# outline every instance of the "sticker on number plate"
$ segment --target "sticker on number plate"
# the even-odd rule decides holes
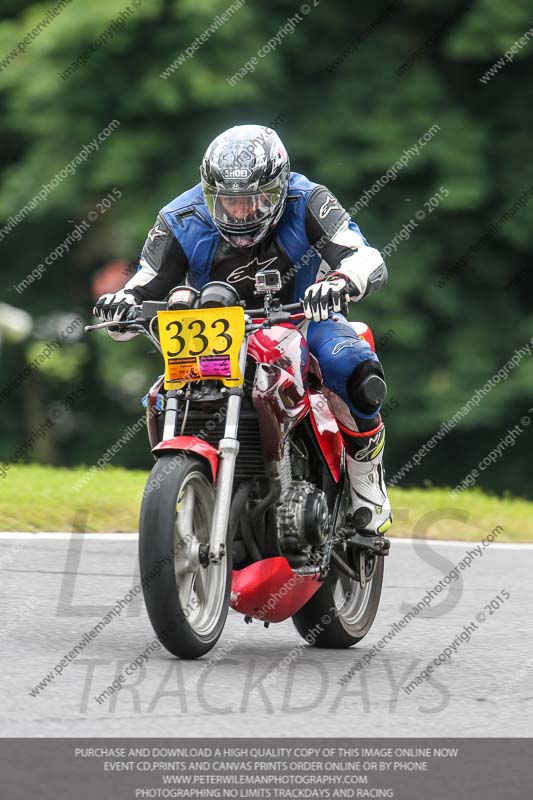
[[[188,382],[207,379],[218,379],[228,386],[236,386],[242,384],[243,380],[239,365],[239,353],[244,337],[244,311],[241,306],[198,309],[193,309],[158,312],[159,334],[163,357],[165,362],[165,389],[178,388]]]

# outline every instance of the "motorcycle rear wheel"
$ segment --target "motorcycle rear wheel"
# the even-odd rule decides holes
[[[374,621],[378,609],[383,581],[384,563],[383,557],[377,557],[371,578],[362,589],[360,582],[342,574],[338,576],[328,576],[321,587],[300,610],[292,617],[294,624],[301,636],[314,646],[321,648],[341,649],[355,645],[368,633]],[[346,553],[339,553],[346,562]]]
[[[139,549],[140,571],[145,603],[152,626],[159,640],[169,652],[182,659],[196,659],[208,653],[215,645],[223,630],[228,612],[231,586],[231,547],[226,548],[226,554],[221,563],[202,566],[200,562],[200,551],[207,551],[214,504],[214,490],[209,467],[203,459],[188,455],[169,454],[161,457],[152,469],[143,498],[139,528]]]

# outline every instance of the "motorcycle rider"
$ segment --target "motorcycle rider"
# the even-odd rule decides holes
[[[201,182],[162,207],[143,247],[138,271],[117,294],[104,294],[97,302],[93,312],[100,320],[126,320],[132,305],[147,300],[163,300],[176,285],[187,283],[198,289],[211,280],[222,280],[234,285],[245,304],[253,303],[256,271],[266,269],[278,269],[282,277],[281,302],[288,303],[302,299],[308,326],[305,333],[311,352],[318,360],[325,394],[345,444],[353,508],[352,523],[357,530],[382,534],[391,526],[392,518],[384,480],[383,459],[385,428],[379,412],[386,393],[383,369],[377,357],[365,340],[361,339],[340,312],[346,298],[358,302],[381,287],[387,281],[387,271],[380,253],[370,246],[335,196],[326,187],[309,181],[305,176],[291,171],[287,152],[275,130],[256,125],[240,125],[223,132],[208,146],[200,168]],[[135,334],[109,331],[116,340],[126,340]]]

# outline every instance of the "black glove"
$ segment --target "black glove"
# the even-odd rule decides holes
[[[335,277],[327,278],[308,287],[305,292],[303,300],[303,308],[306,318],[318,322],[328,319],[330,310],[336,311],[340,311],[343,304],[348,296],[348,290],[349,282],[342,276],[336,273]]]
[[[124,290],[120,290],[116,293],[110,293],[102,295],[98,300],[93,310],[93,315],[102,321],[123,321],[133,317],[133,308],[136,304],[132,294]]]

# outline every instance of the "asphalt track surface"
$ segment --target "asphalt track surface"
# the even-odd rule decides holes
[[[242,617],[231,611],[219,646],[226,644],[221,659],[180,662],[164,651],[151,648],[154,637],[141,599],[135,598],[60,673],[34,696],[29,693],[136,582],[136,535],[0,534],[0,735],[49,737],[114,736],[362,736],[508,736],[533,736],[531,618],[533,590],[533,546],[492,544],[434,598],[428,608],[391,636],[391,627],[476,546],[471,543],[394,541],[387,561],[381,606],[372,631],[358,646],[344,651],[320,650],[303,643],[290,620],[266,629],[258,621],[246,626]],[[144,651],[151,656],[110,698],[99,703],[95,698]],[[432,675],[409,693],[403,689],[454,640],[461,641],[452,657],[435,666]],[[367,663],[342,687],[338,680],[367,654]],[[477,619],[477,627],[469,638],[457,639],[467,624]],[[489,602],[504,590],[511,595],[491,608]],[[371,655],[371,647],[389,632],[390,638]]]

